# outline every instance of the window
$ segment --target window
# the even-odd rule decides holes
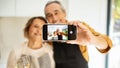
[[[120,53],[119,55],[120,49],[120,0],[108,0],[108,33],[110,37],[111,38],[113,43],[113,47],[110,51],[108,55],[107,65],[108,64],[106,67],[109,68],[120,68]]]

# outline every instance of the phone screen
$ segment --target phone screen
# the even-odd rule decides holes
[[[63,41],[68,40],[75,40],[76,38],[76,27],[72,25],[60,24],[46,24],[48,25],[44,25],[43,28],[43,40],[48,40],[52,41],[65,40]]]

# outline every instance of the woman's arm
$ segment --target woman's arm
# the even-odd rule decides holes
[[[16,59],[15,52],[16,51],[12,50],[9,55],[8,58],[7,64],[7,68],[15,68],[16,63]]]

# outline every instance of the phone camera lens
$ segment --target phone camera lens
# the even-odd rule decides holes
[[[70,34],[73,34],[73,31],[70,31]]]

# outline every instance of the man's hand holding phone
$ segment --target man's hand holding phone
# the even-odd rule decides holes
[[[87,25],[83,22],[79,21],[73,21],[68,23],[69,25],[73,25],[76,26],[77,32],[76,34],[77,36],[75,40],[68,40],[67,43],[73,44],[86,45],[91,44],[92,41],[95,41],[93,40],[95,37],[92,33],[88,27],[89,26],[85,26]]]

